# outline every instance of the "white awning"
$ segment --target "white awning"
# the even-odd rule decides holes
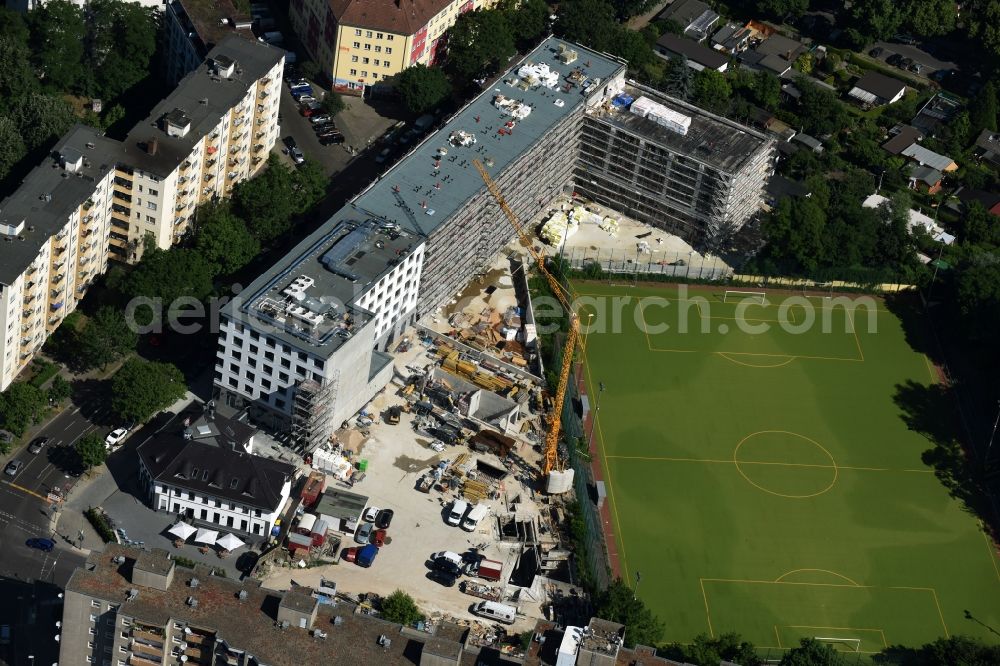
[[[171,527],[167,532],[183,540],[187,539],[198,530],[189,524],[182,522],[178,522],[177,524]]]
[[[233,534],[225,534],[217,540],[215,544],[228,551],[232,551],[237,549],[244,545],[244,542]]]
[[[209,545],[215,544],[219,533],[216,531],[203,528],[199,528],[194,542]]]

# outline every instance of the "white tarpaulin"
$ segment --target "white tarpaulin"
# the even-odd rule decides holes
[[[218,536],[218,531],[210,530],[203,528],[199,528],[194,542],[209,545],[215,544]]]
[[[216,541],[216,545],[228,551],[232,551],[244,545],[243,541],[234,535],[226,533]]]
[[[198,530],[185,522],[178,522],[177,524],[171,527],[167,532],[183,540],[187,539]]]

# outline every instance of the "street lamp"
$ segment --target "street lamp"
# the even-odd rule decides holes
[[[641,574],[638,569],[635,574],[635,579],[636,583],[634,589],[634,593],[633,597],[635,601],[637,598],[637,593],[641,579]]]
[[[595,313],[590,312],[586,314],[588,318],[587,323],[587,327],[584,332],[583,341],[583,350],[585,354],[587,350],[587,340],[589,335],[590,329]]]
[[[603,382],[599,382],[599,390],[595,406],[594,414],[591,425],[590,433],[588,437],[588,454],[592,449],[592,442],[600,407],[600,399],[605,389],[605,386]]]

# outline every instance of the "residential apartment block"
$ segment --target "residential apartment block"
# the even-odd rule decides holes
[[[246,10],[239,7],[231,0],[216,0],[210,4],[192,0],[170,0],[164,3],[164,25],[163,38],[165,42],[164,58],[165,74],[168,81],[175,84],[201,64],[213,48],[234,33],[249,40],[255,40],[252,30],[252,18]]]
[[[362,95],[367,87],[379,84],[406,68],[419,63],[429,65],[435,62],[443,34],[461,13],[491,6],[495,0],[290,0],[289,15],[292,26],[310,55],[331,79],[336,91]]]
[[[745,223],[761,204],[772,165],[773,142],[757,132],[672,100],[657,97],[625,80],[626,63],[550,37],[481,95],[469,103],[241,294],[241,300],[225,306],[215,371],[215,393],[230,406],[250,408],[255,419],[269,418],[276,427],[288,427],[301,448],[310,449],[367,403],[391,379],[391,360],[383,351],[408,323],[437,309],[487,266],[516,233],[473,163],[479,161],[499,187],[509,207],[527,221],[567,189],[697,242],[715,239]],[[666,103],[688,114],[684,135],[655,121]],[[633,109],[620,103],[631,94],[648,96]]]
[[[187,425],[180,431],[160,431],[137,448],[140,481],[152,509],[181,516],[192,523],[263,538],[269,534],[289,498],[296,472],[295,467],[287,463],[253,454],[255,428],[217,413],[213,404],[198,413],[187,413]]]
[[[0,203],[0,387],[4,391],[69,312],[73,311],[94,278],[105,271],[109,259],[129,262],[139,259],[144,239],[150,237],[158,247],[167,248],[190,230],[192,213],[198,204],[230,195],[233,186],[260,170],[278,137],[278,107],[284,52],[256,42],[232,37],[213,50],[206,62],[182,80],[180,86],[121,142],[104,137],[91,128],[76,125],[56,145],[49,158],[29,173],[20,187]]]

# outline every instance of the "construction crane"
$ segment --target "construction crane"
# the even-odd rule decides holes
[[[544,256],[535,250],[530,236],[506,201],[496,184],[478,160],[473,160],[473,164],[479,172],[489,191],[496,200],[519,236],[522,244],[531,255],[552,291],[569,317],[569,332],[562,351],[562,363],[548,431],[546,436],[544,450],[543,475],[547,477],[553,470],[559,467],[558,448],[561,429],[561,417],[576,345],[579,337],[579,320],[571,305],[569,294],[547,268]]]

